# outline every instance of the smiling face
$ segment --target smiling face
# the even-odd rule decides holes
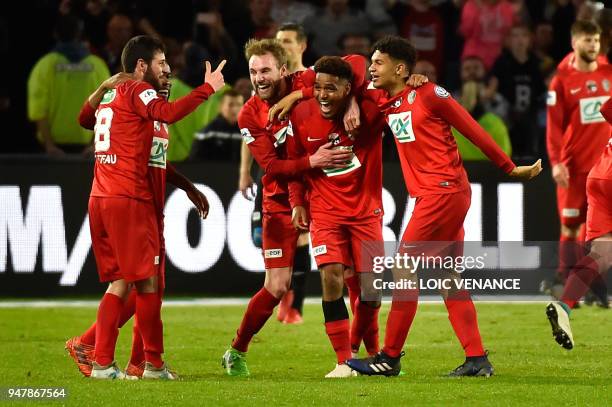
[[[321,114],[324,118],[329,119],[336,117],[344,112],[350,92],[351,86],[348,80],[337,76],[324,73],[317,73],[314,88],[314,96],[319,104]]]
[[[169,75],[170,71],[170,67],[167,63],[163,52],[156,52],[153,57],[151,63],[147,65],[145,64],[146,69],[143,76],[142,80],[152,85],[156,91],[160,91],[164,86],[163,80],[165,76]]]
[[[169,94],[172,86],[171,80],[171,76],[172,77],[170,68],[168,65],[168,72],[165,73],[160,80],[161,88],[162,89],[158,90],[158,94],[167,100],[169,98]]]
[[[374,87],[387,90],[394,86],[397,79],[399,77],[396,73],[398,69],[398,64],[394,62],[388,54],[376,50],[371,57],[372,64],[370,65],[369,69]]]
[[[278,98],[280,89],[280,78],[286,74],[286,68],[284,65],[280,67],[276,58],[270,52],[263,55],[253,55],[249,60],[249,71],[251,82],[256,94],[264,101],[274,100]]]

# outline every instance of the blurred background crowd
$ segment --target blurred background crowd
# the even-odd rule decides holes
[[[120,56],[124,44],[135,34],[148,34],[162,37],[167,47],[166,56],[173,73],[171,100],[186,94],[203,81],[203,60],[210,60],[215,67],[223,58],[228,60],[224,73],[227,87],[199,107],[194,113],[170,127],[171,141],[168,156],[169,161],[200,160],[239,160],[240,134],[236,121],[238,112],[251,93],[247,64],[241,50],[248,38],[275,37],[279,27],[288,22],[300,23],[306,34],[303,64],[310,67],[319,56],[358,53],[369,57],[371,43],[385,34],[397,34],[410,39],[418,50],[419,59],[414,71],[446,87],[503,148],[516,159],[545,156],[545,99],[547,85],[558,63],[570,52],[570,26],[577,18],[597,21],[602,29],[602,52],[607,54],[612,25],[612,12],[605,3],[580,0],[172,0],[63,0],[26,2],[27,20],[0,16],[0,51],[6,65],[17,43],[21,57],[11,65],[12,72],[0,87],[0,119],[10,124],[11,131],[0,149],[0,153],[35,153],[63,157],[90,155],[92,134],[79,128],[76,118],[84,99],[108,76],[121,70]],[[481,159],[482,155],[457,134],[463,159]],[[390,137],[386,137],[385,159],[393,159],[395,151]],[[304,42],[294,38],[285,45],[299,47]],[[32,30],[37,33],[29,41],[24,33]]]

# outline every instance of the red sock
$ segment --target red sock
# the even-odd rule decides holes
[[[338,364],[340,364],[351,358],[350,332],[349,321],[348,319],[333,321],[325,323],[325,329],[337,357]]]
[[[599,267],[596,261],[591,256],[584,256],[580,262],[572,269],[566,282],[563,294],[560,300],[572,308],[574,308],[577,302],[585,295],[593,281],[600,275],[599,271]]]
[[[479,331],[476,311],[473,303],[467,291],[460,291],[451,296],[454,298],[449,298],[444,301],[448,312],[448,317],[456,335],[465,351],[466,357],[481,356],[485,354],[482,343],[481,337]]]
[[[232,347],[238,351],[245,352],[248,350],[248,346],[253,336],[261,329],[272,314],[275,307],[279,304],[280,300],[272,295],[265,287],[262,287],[251,299],[244,315],[240,326],[232,343]]]
[[[133,334],[132,347],[130,359],[130,363],[137,366],[145,360],[144,346],[141,333],[136,322],[133,327]]]
[[[362,340],[363,339],[368,354],[373,354],[379,352],[378,331],[378,315],[380,307],[374,308],[362,303],[358,296],[356,303],[356,310],[355,315],[351,323],[351,332],[350,336],[351,344],[351,349],[356,352],[359,348]]]
[[[357,274],[355,274],[352,276],[344,279],[346,285],[348,290],[349,297],[349,301],[352,315],[354,316],[356,311],[356,302],[360,295],[360,289],[359,280]]]
[[[578,261],[581,257],[582,248],[578,243],[576,239],[561,235],[559,242],[559,264],[557,270],[557,274],[560,281],[565,282],[571,269]]]
[[[118,336],[118,322],[123,304],[122,299],[114,294],[107,293],[103,296],[98,309],[95,332],[95,354],[94,359],[99,365],[104,366],[111,364],[114,360],[114,355],[116,343]]]
[[[398,357],[402,350],[415,315],[417,310],[418,302],[417,296],[412,300],[396,298],[394,295],[386,326],[385,339],[385,343],[383,348],[383,352],[391,357]]]
[[[95,346],[96,326],[96,322],[94,322],[80,337],[80,342],[87,345],[94,346]]]
[[[136,309],[137,323],[141,333],[144,346],[145,360],[153,365],[159,369],[163,364],[161,356],[163,352],[163,327],[161,319],[161,300],[158,293],[138,293],[136,299]]]

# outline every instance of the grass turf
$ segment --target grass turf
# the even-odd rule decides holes
[[[320,306],[306,305],[304,325],[285,326],[272,319],[254,339],[247,359],[251,374],[251,378],[232,378],[224,375],[219,363],[240,321],[245,306],[203,307],[169,307],[164,310],[166,359],[183,379],[177,382],[117,382],[93,381],[82,377],[63,349],[65,339],[82,332],[95,317],[95,308],[0,309],[0,343],[2,347],[0,386],[67,387],[69,395],[64,401],[51,404],[94,405],[153,403],[164,405],[330,405],[457,405],[612,405],[611,381],[612,347],[611,312],[586,306],[571,315],[576,347],[568,353],[553,341],[543,304],[477,304],[482,335],[497,373],[495,377],[450,379],[442,376],[463,362],[463,353],[452,331],[443,304],[421,304],[410,334],[403,363],[404,376],[395,378],[360,377],[343,380],[327,380],[322,377],[334,367],[335,357],[324,331]],[[131,323],[122,329],[116,354],[120,366],[124,367],[130,353]],[[384,306],[379,323],[384,330],[388,306]]]

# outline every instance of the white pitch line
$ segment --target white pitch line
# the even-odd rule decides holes
[[[64,307],[68,308],[83,307],[96,307],[100,304],[98,300],[32,300],[4,301],[0,300],[0,309],[5,308],[47,308]],[[243,297],[232,297],[230,298],[210,298],[188,299],[170,299],[164,300],[164,307],[221,306],[239,306],[248,304],[249,298]],[[525,304],[550,302],[550,297],[541,295],[539,296],[483,296],[474,296],[474,301],[478,303],[500,303],[507,304],[516,303]],[[419,302],[428,303],[443,303],[439,296],[423,296],[419,298]],[[321,304],[320,298],[314,297],[309,297],[305,299],[305,304]],[[390,303],[390,297],[382,299],[384,303]]]

